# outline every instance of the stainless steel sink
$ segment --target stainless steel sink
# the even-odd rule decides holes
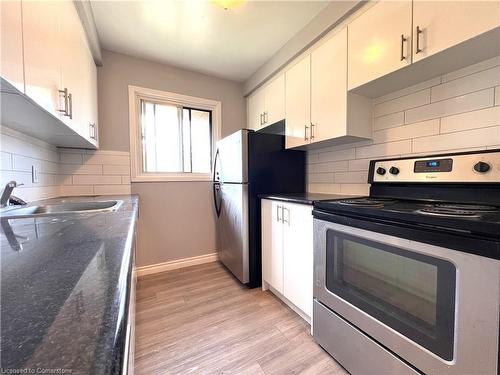
[[[22,218],[31,217],[48,216],[79,213],[90,213],[111,211],[115,211],[122,205],[123,201],[119,200],[109,200],[105,201],[86,201],[66,202],[50,204],[36,205],[6,210],[0,213],[0,218]]]

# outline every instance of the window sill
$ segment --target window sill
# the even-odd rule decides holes
[[[211,174],[206,174],[202,173],[198,174],[184,173],[186,174],[181,173],[179,174],[173,173],[171,174],[142,174],[131,178],[131,183],[150,182],[211,182],[212,178]]]

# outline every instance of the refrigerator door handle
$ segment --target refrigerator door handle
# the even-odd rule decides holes
[[[213,192],[214,204],[217,216],[218,217],[220,217],[221,212],[222,204],[219,205],[218,202],[218,198],[220,195],[221,184],[218,182],[214,182],[213,185]]]
[[[213,182],[217,182],[220,180],[215,178],[218,177],[217,166],[217,162],[219,155],[219,149],[217,149],[214,160],[213,171]]]

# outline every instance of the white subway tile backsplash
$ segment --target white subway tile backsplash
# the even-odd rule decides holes
[[[495,106],[500,106],[500,86],[497,86],[495,89]]]
[[[23,171],[30,172],[32,171],[32,167],[35,166],[40,172],[41,170],[42,162],[41,160],[14,154],[12,156],[12,160],[13,164],[12,169],[16,171]]]
[[[12,154],[1,151],[0,154],[1,159],[0,160],[0,170],[12,170]]]
[[[441,118],[441,133],[445,133],[461,131],[485,127],[500,125],[500,105],[479,110]]]
[[[496,66],[500,66],[500,56],[495,57],[469,66],[444,75],[442,76],[443,83],[476,73]]]
[[[338,172],[334,174],[334,182],[336,183],[347,184],[366,183],[367,179],[367,174],[364,170],[360,172]]]
[[[373,132],[373,139],[375,143],[382,143],[419,137],[432,135],[439,134],[440,124],[440,119],[434,119],[432,120],[424,121],[398,127]]]
[[[65,150],[65,151],[60,153],[60,161],[61,163],[70,164],[82,164],[83,160],[82,152],[78,153],[73,150],[71,153],[69,150]]]
[[[78,185],[95,185],[100,184],[98,185],[113,184],[121,184],[121,177],[114,175],[73,175],[73,184]]]
[[[484,128],[445,134],[428,137],[413,139],[413,152],[436,152],[454,149],[495,145],[500,143],[500,126]]]
[[[396,156],[401,154],[406,153],[411,151],[411,140],[403,140],[401,141],[391,142],[380,144],[376,144],[369,146],[356,148],[356,157],[361,159],[366,158],[372,158],[384,156]]]
[[[117,165],[130,166],[130,157],[123,155],[104,154],[102,153],[97,152],[90,154],[84,154],[84,164],[94,164],[113,165]]]
[[[73,164],[61,164],[59,171],[62,174],[72,174],[76,175],[85,174],[90,175],[103,174],[103,166],[98,164],[79,164],[81,165]]]
[[[5,127],[0,127],[1,139],[1,173],[0,184],[4,184],[12,179],[25,184],[14,191],[16,195],[28,201],[61,196],[111,194],[130,194],[130,176],[129,153],[120,151],[90,151],[64,148],[58,149],[44,142]],[[39,179],[38,183],[32,183],[31,169],[33,165],[37,167],[39,174]]]
[[[484,90],[456,97],[405,111],[405,122],[407,124],[451,115],[475,110],[491,106],[493,106],[494,98],[494,88]]]
[[[482,71],[476,74],[463,77],[432,88],[431,94],[432,102],[440,101],[446,99],[492,87],[500,85],[500,66]]]
[[[131,186],[129,185],[95,185],[94,188],[94,194],[99,195],[114,195],[127,194],[131,194]]]
[[[392,114],[376,118],[374,118],[373,123],[373,130],[380,130],[395,127],[400,126],[404,124],[404,112],[400,112]]]
[[[111,174],[126,175],[130,174],[130,169],[129,165],[103,165],[103,174]]]
[[[334,181],[334,174],[332,173],[315,173],[313,174],[309,174],[308,177],[308,181],[311,183],[333,183]]]
[[[94,187],[91,185],[84,186],[72,185],[67,185],[65,186],[61,186],[61,196],[87,196],[94,195]]]
[[[368,171],[369,167],[370,158],[366,158],[368,159],[357,159],[349,160],[349,168],[348,166],[349,171]]]
[[[433,78],[406,88],[393,92],[377,98],[373,98],[373,104],[376,105],[388,101],[396,99],[400,97],[408,95],[412,93],[426,89],[441,84],[441,77],[439,76],[434,78]]]
[[[430,103],[431,97],[431,89],[426,89],[411,94],[400,97],[393,100],[374,105],[373,114],[375,118],[385,115],[424,105]]]
[[[321,163],[311,164],[309,167],[309,172],[312,173],[325,173],[329,172],[346,171],[348,170],[348,161],[341,161],[337,162],[331,162]]]
[[[354,158],[355,156],[355,149],[353,148],[348,148],[350,149],[346,149],[337,151],[331,151],[319,153],[317,161],[320,162],[330,161],[334,161],[349,160]]]

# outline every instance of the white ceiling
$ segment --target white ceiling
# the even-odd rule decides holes
[[[238,81],[245,81],[263,64],[273,56],[283,45],[306,25],[327,5],[329,1],[246,1],[232,9],[226,10],[209,0],[158,0],[136,1],[109,1],[95,0],[91,2],[101,45],[105,49],[164,63],[208,74]]]

